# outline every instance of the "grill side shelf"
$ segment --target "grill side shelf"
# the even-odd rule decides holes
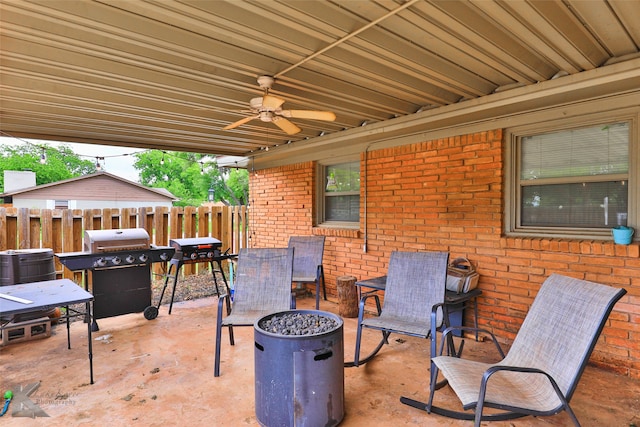
[[[118,266],[133,265],[140,265],[158,262],[168,262],[174,255],[176,249],[166,246],[146,249],[127,251],[120,251],[104,253],[78,252],[72,252],[56,254],[55,255],[63,265],[71,271],[90,270],[97,268],[116,267],[111,263],[107,261],[107,265],[99,266],[95,263],[101,258],[109,261],[117,257],[123,260]],[[126,259],[129,255],[133,256],[136,261],[132,263],[127,263]],[[148,257],[143,263],[139,258],[144,255]]]

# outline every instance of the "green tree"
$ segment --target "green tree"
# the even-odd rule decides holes
[[[248,177],[243,181],[241,172],[234,170],[232,173],[219,169],[215,160],[205,155],[194,153],[176,152],[152,150],[135,154],[136,160],[134,167],[139,173],[141,184],[156,188],[165,188],[181,200],[175,203],[180,206],[196,206],[208,200],[209,188],[213,189],[214,201],[221,201],[226,204],[246,204],[248,189]],[[234,184],[230,187],[227,183],[228,178]]]
[[[46,184],[96,172],[95,164],[88,160],[83,160],[68,147],[64,145],[54,148],[47,145],[37,145],[26,143],[21,145],[13,146],[7,145],[0,147],[0,188],[4,191],[4,170],[19,171],[33,171],[36,175],[36,185]],[[41,157],[44,153],[45,158],[43,163]]]
[[[249,177],[247,169],[239,169],[235,168],[229,170],[228,178],[226,182],[231,197],[238,202],[237,205],[244,205],[248,204],[249,196]]]

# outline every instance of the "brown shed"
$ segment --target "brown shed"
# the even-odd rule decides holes
[[[49,208],[91,209],[112,208],[147,207],[165,206],[170,208],[177,198],[166,189],[150,188],[105,172],[98,172],[93,174],[48,184],[30,187],[0,194],[0,197],[4,197],[5,202],[17,208]]]

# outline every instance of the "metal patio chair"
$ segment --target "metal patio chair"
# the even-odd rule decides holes
[[[293,267],[293,275],[292,282],[301,284],[310,283],[315,283],[316,289],[316,302],[315,309],[319,310],[320,292],[320,288],[322,285],[324,300],[327,300],[324,273],[322,265],[325,239],[325,236],[291,236],[289,240],[288,247],[295,248]]]
[[[447,267],[449,254],[445,252],[407,252],[393,251],[390,257],[383,305],[381,309],[378,295],[374,293],[363,294],[360,300],[354,360],[353,364],[348,361],[344,366],[357,366],[371,360],[388,340],[390,333],[397,333],[424,338],[431,338],[431,357],[436,355],[436,332],[443,324],[444,318],[443,311],[444,307]],[[382,331],[382,339],[374,350],[360,361],[361,338],[363,327]],[[379,313],[377,317],[364,318],[365,302],[370,296],[375,298]]]
[[[553,274],[544,282],[531,307],[506,357],[494,337],[494,341],[503,359],[497,365],[448,356],[437,356],[433,360],[429,401],[425,404],[402,396],[401,401],[406,404],[452,418],[474,420],[476,427],[483,421],[506,420],[530,415],[539,416],[553,415],[565,410],[576,427],[580,425],[569,403],[600,334],[615,303],[625,294],[626,290]],[[439,370],[462,403],[463,412],[434,406],[433,401]],[[483,415],[484,407],[496,408],[502,411]],[[454,327],[444,331],[442,350],[444,346],[444,336]]]
[[[253,326],[256,321],[266,315],[295,308],[295,301],[292,295],[291,285],[294,248],[246,248],[240,250],[237,263],[233,302],[228,294],[220,297],[218,302],[214,376],[218,377],[220,373],[220,351],[222,330],[223,326],[227,326],[229,331],[230,344],[234,345],[233,327],[240,326]],[[223,311],[228,315],[223,318]],[[222,309],[226,304],[226,310]]]

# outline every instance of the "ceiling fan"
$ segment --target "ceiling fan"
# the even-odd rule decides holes
[[[287,134],[292,135],[300,132],[302,130],[287,118],[296,118],[329,121],[334,121],[336,117],[334,113],[329,111],[299,110],[285,110],[281,108],[285,100],[269,94],[269,92],[275,80],[272,76],[259,76],[257,80],[258,84],[264,91],[264,96],[250,99],[250,111],[252,115],[224,127],[223,130],[233,129],[246,123],[254,119],[259,119],[264,122],[272,122]]]

